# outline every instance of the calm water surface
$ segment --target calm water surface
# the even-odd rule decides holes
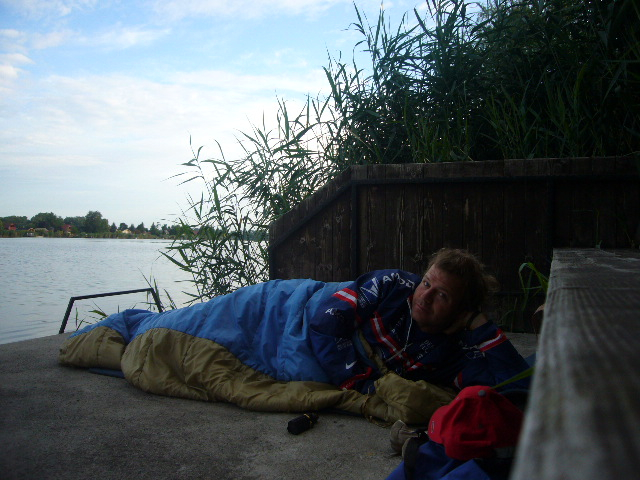
[[[153,240],[74,239],[35,238],[0,238],[0,344],[57,334],[64,316],[70,297],[149,287],[145,279],[153,279],[157,282],[163,304],[168,305],[167,290],[178,306],[182,306],[190,298],[184,291],[193,291],[189,275],[181,271],[159,252],[170,245],[169,241]],[[76,327],[76,317],[93,322],[95,315],[89,312],[97,308],[109,313],[128,308],[149,308],[145,293],[93,299],[75,302],[66,331],[73,331]]]

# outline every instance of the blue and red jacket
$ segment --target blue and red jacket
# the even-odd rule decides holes
[[[124,310],[73,334],[82,335],[100,326],[107,326],[119,332],[126,343],[154,328],[169,328],[195,337],[210,339],[225,347],[243,363],[278,380],[285,381],[312,381],[330,383],[367,393],[381,374],[365,355],[356,332],[361,331],[367,341],[386,362],[388,368],[410,379],[422,379],[435,383],[462,387],[473,384],[493,385],[527,368],[526,364],[500,330],[491,324],[455,336],[431,335],[421,332],[411,321],[408,303],[421,278],[416,275],[399,270],[382,270],[365,274],[353,282],[327,283],[306,279],[274,280],[238,289],[231,294],[214,298],[207,302],[160,313],[140,310]]]
[[[489,322],[471,331],[464,331],[454,335],[430,334],[421,331],[411,319],[410,306],[412,296],[422,277],[400,270],[378,270],[363,275],[353,282],[341,285],[337,291],[328,292],[315,311],[306,313],[309,324],[309,335],[313,351],[333,384],[349,389],[354,388],[362,392],[372,392],[374,381],[381,376],[375,365],[366,358],[356,331],[361,330],[366,340],[391,371],[411,380],[424,380],[431,383],[462,388],[471,385],[494,385],[506,380],[528,368],[528,364],[518,353],[500,328]],[[528,380],[513,383],[512,387],[528,388]]]

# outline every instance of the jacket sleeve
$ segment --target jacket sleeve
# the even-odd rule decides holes
[[[403,304],[414,291],[420,278],[415,275],[398,270],[379,270],[364,275],[331,295],[309,320],[309,331],[313,351],[332,383],[344,389],[354,388],[361,391],[371,382],[374,368],[366,363],[358,352],[353,338],[358,328],[368,328],[371,319],[380,318],[381,308],[387,316],[393,309],[395,304]]]
[[[470,385],[481,385],[494,386],[509,379],[527,369],[529,365],[510,342],[504,332],[493,323],[489,322],[473,330],[463,333],[462,347],[468,360],[465,365],[455,378],[454,384],[460,389]],[[513,383],[509,388],[528,388],[531,379],[527,378]]]

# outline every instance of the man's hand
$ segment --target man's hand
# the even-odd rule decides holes
[[[461,313],[456,319],[443,333],[447,335],[452,335],[459,332],[464,330],[469,320],[476,312],[470,311]],[[469,330],[473,330],[484,324],[488,322],[488,320],[485,314],[481,312],[482,313],[477,314],[469,326]]]

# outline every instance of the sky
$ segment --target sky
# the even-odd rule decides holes
[[[255,125],[275,118],[279,98],[293,109],[309,96],[326,95],[330,89],[322,68],[328,66],[329,55],[349,60],[360,35],[349,26],[357,20],[353,0],[0,0],[0,218],[12,215],[31,217],[41,212],[52,212],[61,217],[85,216],[89,211],[99,211],[111,224],[173,224],[188,206],[187,195],[200,196],[201,184],[180,185],[179,174],[188,170],[180,164],[192,159],[191,148],[203,147],[201,158],[218,156],[217,141],[228,159],[241,154],[235,138]],[[425,9],[425,2],[414,0],[356,0],[355,5],[374,23],[381,7],[392,24],[414,8]]]

